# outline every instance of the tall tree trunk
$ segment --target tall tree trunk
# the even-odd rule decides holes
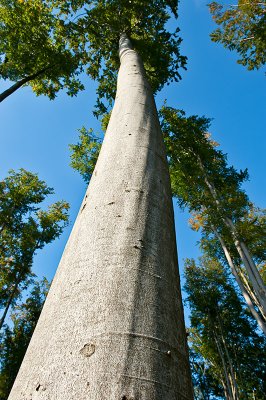
[[[217,312],[217,317],[220,334],[221,340],[222,338],[222,343],[224,348],[226,357],[228,362],[229,368],[230,373],[229,374],[232,390],[234,400],[239,400],[238,387],[236,381],[236,376],[232,360],[229,353],[226,341],[224,337],[222,323],[220,317],[219,312]]]
[[[200,157],[195,154],[198,160],[199,165],[203,173],[204,179],[207,186],[213,198],[217,208],[218,212],[219,212],[224,223],[228,228],[231,233],[236,249],[246,269],[249,278],[252,285],[257,298],[263,310],[263,314],[266,315],[266,288],[264,284],[263,280],[246,246],[243,242],[239,240],[238,236],[237,231],[232,220],[228,217],[224,216],[218,195],[214,186],[209,180],[206,173],[204,166]]]
[[[5,320],[6,317],[13,300],[16,292],[21,281],[20,278],[20,274],[19,276],[16,280],[9,296],[6,304],[5,307],[3,314],[0,320],[0,330],[1,330],[4,324]]]
[[[225,384],[224,385],[225,396],[227,400],[234,400],[233,392],[231,383],[225,359],[225,356],[220,343],[219,338],[216,332],[214,327],[213,333],[217,349],[222,364],[222,368],[224,377],[224,380],[221,381]]]
[[[242,281],[238,274],[238,272],[236,268],[229,252],[222,238],[214,227],[211,227],[213,231],[220,243],[226,258],[231,271],[236,280],[236,281],[243,296],[249,309],[253,316],[256,320],[259,326],[266,336],[266,325],[262,318],[261,317],[257,312],[251,299],[251,298]]]
[[[174,224],[169,175],[164,146],[153,96],[147,81],[141,60],[132,48],[126,36],[122,35],[120,42],[120,67],[115,104],[97,163],[91,181],[35,331],[10,396],[8,400],[28,399],[34,393],[36,399],[79,400],[174,400],[193,399],[177,264]]]
[[[45,72],[53,67],[54,66],[50,66],[40,70],[35,73],[24,78],[14,84],[6,90],[4,92],[0,93],[0,102],[1,102],[6,99],[6,98],[12,94],[21,87],[27,83],[35,79],[41,75]]]

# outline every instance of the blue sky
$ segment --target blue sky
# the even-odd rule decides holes
[[[178,25],[181,29],[182,42],[182,53],[188,57],[188,70],[182,72],[182,81],[165,88],[156,98],[158,108],[166,98],[169,105],[184,109],[188,115],[194,114],[205,115],[214,119],[212,124],[211,131],[215,140],[219,142],[223,151],[228,153],[229,162],[238,168],[249,168],[250,180],[245,187],[252,201],[262,208],[265,204],[265,124],[264,120],[266,100],[265,79],[263,70],[250,72],[236,63],[237,55],[226,50],[220,45],[211,42],[209,36],[214,26],[204,0],[180,0]],[[49,279],[53,277],[85,191],[85,185],[80,177],[69,166],[69,155],[68,144],[77,142],[77,129],[82,126],[97,128],[98,124],[92,116],[92,110],[95,99],[95,84],[85,77],[86,90],[74,98],[67,97],[65,93],[60,93],[55,101],[51,101],[43,96],[37,98],[28,86],[19,90],[0,105],[1,136],[0,157],[0,179],[5,177],[9,169],[24,168],[38,173],[40,178],[46,181],[48,185],[54,187],[56,195],[50,197],[50,203],[59,199],[64,199],[71,203],[71,223],[60,239],[48,246],[35,256],[34,271],[40,276],[46,275]],[[181,270],[183,257],[196,257],[199,253],[195,243],[200,237],[188,228],[186,213],[181,213],[175,206],[177,240]],[[8,82],[0,82],[1,91],[8,87]]]

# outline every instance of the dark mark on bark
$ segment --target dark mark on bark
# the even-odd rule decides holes
[[[136,245],[132,246],[136,249],[142,250],[140,249],[142,248]]]
[[[85,344],[83,348],[80,350],[80,354],[84,355],[86,357],[90,357],[95,351],[95,345],[92,343],[88,343],[86,344]]]
[[[85,209],[86,205],[86,203],[85,203],[82,208],[81,212]]]
[[[130,192],[130,190],[128,189],[124,190],[127,192]]]
[[[123,217],[121,215],[117,215],[117,217]]]
[[[36,388],[36,391],[39,391],[41,389],[43,391],[47,390],[46,389],[43,385],[39,384],[38,384]]]
[[[115,202],[111,202],[106,205],[111,205],[115,204]]]

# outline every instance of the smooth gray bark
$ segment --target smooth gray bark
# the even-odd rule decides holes
[[[253,316],[256,320],[260,328],[264,333],[266,336],[266,325],[264,321],[261,317],[257,312],[255,308],[249,293],[246,288],[240,277],[229,252],[222,238],[214,227],[212,227],[212,229],[214,233],[217,237],[221,245],[229,266],[231,271],[231,272],[235,278],[241,292],[249,309]]]
[[[248,276],[253,287],[254,293],[260,305],[263,310],[263,315],[266,315],[266,288],[264,284],[263,280],[248,250],[245,244],[238,237],[237,231],[233,222],[230,218],[224,217],[221,206],[220,201],[215,188],[213,184],[209,181],[205,171],[204,166],[199,156],[197,155],[198,162],[204,176],[204,180],[214,200],[217,207],[218,212],[220,212],[224,224],[228,227],[231,234],[237,251],[246,269]]]
[[[9,400],[154,400],[189,400],[193,399],[177,264],[173,210],[168,169],[162,137],[152,92],[147,82],[141,60],[123,35],[121,40],[120,54],[121,62],[115,104],[96,167],[43,310],[10,396]]]

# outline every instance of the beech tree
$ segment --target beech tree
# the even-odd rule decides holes
[[[193,350],[205,363],[208,376],[212,376],[213,380],[209,379],[210,384],[208,387],[212,396],[221,394],[219,386],[223,389],[226,400],[241,399],[263,399],[266,393],[265,380],[265,365],[266,361],[265,346],[265,339],[258,335],[253,321],[249,316],[239,299],[231,280],[222,266],[217,260],[204,256],[198,264],[193,260],[187,260],[185,266],[186,290],[191,311],[191,326],[189,339]]]
[[[33,285],[25,301],[21,304],[16,306],[12,312],[10,317],[12,322],[12,328],[6,325],[0,339],[0,399],[5,400],[7,399],[26,351],[28,345],[37,322],[46,296],[49,288],[49,283],[44,277],[40,282],[34,281]]]
[[[0,182],[0,295],[0,306],[2,313],[0,324],[1,329],[3,325],[8,311],[16,302],[20,296],[22,290],[28,287],[31,282],[33,277],[32,268],[33,258],[36,251],[60,236],[64,228],[68,222],[68,211],[69,205],[64,201],[57,202],[49,206],[47,210],[43,210],[39,204],[50,194],[54,193],[53,189],[47,186],[45,182],[40,180],[37,175],[23,169],[16,172],[11,170],[9,174],[4,180]]]
[[[256,320],[261,329],[266,333],[265,318],[264,312],[254,293],[253,288],[249,280],[240,258],[232,242],[228,236],[228,232],[215,229],[214,226],[209,224],[203,213],[194,215],[191,221],[192,228],[196,230],[201,229],[202,236],[201,241],[201,247],[210,254],[218,258],[230,267],[232,273],[235,278],[243,296],[249,308],[251,313]],[[263,210],[255,209],[251,203],[249,210],[236,224],[238,230],[251,250],[259,271],[265,281],[265,214]]]
[[[248,221],[246,217],[250,210],[250,205],[247,195],[240,186],[248,177],[247,170],[238,172],[234,167],[228,165],[226,156],[222,151],[217,149],[217,145],[207,133],[210,125],[210,120],[205,117],[192,116],[187,118],[184,112],[170,107],[163,107],[160,113],[161,117],[161,122],[167,148],[173,194],[176,196],[181,207],[187,206],[190,211],[199,215],[201,224],[216,235],[225,253],[232,272],[235,276],[252,313],[262,329],[266,332],[265,324],[258,315],[252,305],[255,299],[264,319],[266,315],[266,289],[262,278],[248,247],[248,243],[244,235],[243,224]],[[252,300],[248,295],[238,274],[234,267],[230,253],[227,248],[229,242],[229,248],[234,247],[234,251],[245,268],[249,282],[249,291],[252,287]]]
[[[211,33],[211,39],[215,42],[221,43],[226,48],[237,52],[239,56],[238,63],[246,66],[248,70],[252,70],[257,69],[264,65],[266,61],[266,35],[265,30],[266,14],[265,1],[259,0],[239,0],[234,4],[226,5],[216,2],[212,2],[209,4],[209,8],[214,20],[219,27],[215,31]]]
[[[167,161],[153,94],[167,82],[179,78],[178,66],[185,64],[179,53],[179,40],[177,33],[171,34],[165,27],[170,17],[168,4],[173,5],[172,10],[176,13],[177,2],[155,1],[94,1],[84,12],[87,2],[79,2],[85,15],[76,18],[75,32],[87,32],[90,57],[94,59],[95,77],[99,82],[98,94],[99,98],[97,113],[100,113],[114,94],[113,89],[120,58],[116,98],[100,154],[78,216],[31,341],[10,395],[9,400],[35,395],[66,400],[88,398],[92,400],[131,399],[193,399],[177,263],[172,201]],[[140,54],[143,60],[151,86],[148,82]],[[62,4],[70,7],[75,1]]]

